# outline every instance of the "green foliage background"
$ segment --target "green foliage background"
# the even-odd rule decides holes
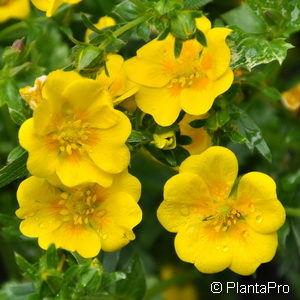
[[[300,81],[300,2],[296,0],[249,0],[245,2],[216,0],[185,0],[185,9],[202,9],[217,26],[229,25],[234,30],[228,41],[232,50],[232,66],[235,70],[242,68],[244,72],[239,72],[231,89],[217,100],[207,121],[203,123],[212,135],[215,143],[233,149],[239,159],[240,173],[256,170],[267,173],[275,179],[278,185],[278,197],[287,208],[288,219],[279,232],[279,248],[275,259],[271,263],[260,266],[255,276],[242,277],[227,271],[212,275],[201,274],[192,265],[180,262],[175,253],[173,245],[174,235],[165,231],[156,218],[156,211],[162,199],[163,184],[176,172],[169,166],[177,166],[176,153],[147,148],[164,165],[153,160],[147,151],[140,148],[147,136],[135,131],[129,141],[133,149],[139,149],[132,155],[131,173],[139,178],[143,187],[143,194],[140,202],[144,213],[143,221],[135,230],[137,236],[136,240],[120,251],[112,253],[101,253],[97,260],[86,260],[62,250],[56,251],[52,246],[46,253],[38,248],[36,240],[29,239],[21,235],[18,229],[19,222],[14,214],[17,204],[15,193],[20,180],[28,174],[25,168],[26,152],[18,148],[17,127],[30,116],[30,111],[18,94],[18,88],[32,84],[35,78],[59,68],[76,68],[84,72],[96,63],[101,53],[94,55],[86,45],[78,43],[76,52],[72,40],[83,41],[86,27],[80,13],[85,12],[92,23],[107,14],[115,17],[121,22],[130,22],[146,13],[128,0],[85,0],[75,7],[64,6],[60,8],[54,19],[46,19],[43,13],[33,9],[29,18],[23,21],[12,20],[0,26],[0,168],[0,230],[0,254],[2,289],[0,293],[0,300],[13,299],[92,299],[163,300],[162,292],[168,287],[192,282],[198,291],[200,299],[249,299],[236,293],[213,295],[210,291],[211,281],[238,281],[242,284],[272,281],[290,285],[290,293],[284,296],[288,299],[300,299],[300,121],[299,116],[286,110],[280,101],[281,93]],[[112,41],[112,51],[119,50],[127,58],[133,56],[135,52],[150,36],[149,24],[144,22],[135,29]],[[160,274],[162,267],[168,264],[177,265],[181,271],[169,280],[162,280]],[[10,48],[14,40],[24,38],[25,48],[21,53]],[[167,11],[172,2],[183,1],[161,1],[163,10]],[[271,299],[281,299],[282,295],[273,294]],[[85,58],[78,61],[78,50]],[[156,24],[161,33],[168,28],[161,28]],[[121,39],[130,41],[125,44]]]

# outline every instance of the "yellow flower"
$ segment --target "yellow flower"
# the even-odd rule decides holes
[[[22,19],[26,18],[29,14],[30,10],[29,0],[0,0],[0,23],[4,22],[11,18]]]
[[[177,232],[175,240],[175,249],[180,259],[195,264],[198,270],[205,273],[215,273],[228,268],[241,275],[248,275],[253,273],[261,263],[269,262],[274,257],[277,246],[277,231],[283,224],[285,220],[285,212],[276,195],[276,185],[272,178],[260,172],[251,172],[242,176],[236,189],[232,191],[238,172],[238,163],[234,153],[223,147],[209,147],[203,154],[190,156],[182,163],[178,174],[167,181],[164,191],[164,199],[158,210],[158,218],[161,223],[168,231]]]
[[[197,291],[194,285],[190,283],[184,283],[186,284],[172,286],[164,291],[163,294],[163,299],[166,300],[195,300],[199,299]],[[177,268],[171,265],[167,265],[162,267],[161,272],[161,276],[163,280],[168,280],[174,277],[175,275],[180,274],[180,270]]]
[[[102,88],[108,90],[113,100],[113,104],[116,105],[128,98],[137,92],[138,88],[136,84],[130,81],[127,76],[124,69],[124,59],[119,55],[108,55],[106,64],[108,75],[106,73],[104,69],[101,70],[96,79],[100,84]]]
[[[42,89],[44,85],[47,78],[48,77],[44,75],[44,76],[39,77],[35,80],[34,85],[33,87],[29,86],[24,87],[19,90],[21,96],[27,103],[32,109],[35,109],[38,104],[42,101]]]
[[[160,149],[168,150],[175,149],[176,147],[176,139],[175,132],[173,131],[166,131],[168,132],[154,133],[153,136],[153,142],[156,147]]]
[[[189,123],[195,120],[203,119],[206,117],[205,115],[195,116],[190,115],[186,114],[183,119],[179,122],[179,126],[181,135],[188,136],[192,139],[192,143],[188,145],[182,146],[192,155],[200,154],[201,153],[209,147],[211,146],[211,139],[209,135],[205,129],[201,127],[202,128],[193,128]]]
[[[180,57],[176,59],[174,56],[174,37],[170,34],[165,40],[161,41],[156,39],[148,43],[137,51],[137,56],[132,58],[125,62],[125,68],[130,79],[141,86],[136,95],[137,106],[143,111],[152,115],[157,123],[162,126],[168,126],[174,123],[182,109],[186,112],[192,115],[200,115],[206,113],[211,107],[216,97],[226,91],[231,86],[233,79],[233,73],[229,67],[230,59],[230,51],[225,40],[231,30],[226,28],[211,28],[210,22],[205,16],[197,20],[197,27],[204,32],[207,40],[207,47],[203,47],[197,40],[191,40],[184,42]]]
[[[62,185],[58,182],[50,182],[45,179],[32,176],[21,183],[17,192],[17,196],[20,207],[16,212],[16,215],[23,220],[20,225],[20,230],[25,236],[32,237],[38,237],[38,241],[41,248],[46,249],[53,242],[57,248],[63,248],[70,251],[77,251],[82,257],[93,257],[97,255],[102,248],[105,251],[114,251],[124,246],[136,238],[131,229],[141,222],[142,212],[137,203],[140,196],[140,182],[126,171],[115,176],[112,186],[108,188],[104,188],[96,183],[89,183],[80,185],[70,188]]]
[[[129,163],[130,153],[125,143],[131,131],[131,125],[129,119],[122,113],[112,107],[111,99],[108,93],[102,91],[101,87],[95,80],[83,78],[75,72],[54,71],[49,75],[42,91],[43,101],[34,109],[33,117],[24,122],[21,127],[19,133],[20,144],[29,152],[27,167],[33,175],[44,178],[57,174],[62,183],[68,186],[72,186],[87,182],[97,182],[106,187],[111,184],[113,175],[121,172],[126,169]]]
[[[116,23],[114,19],[108,16],[103,16],[105,17],[101,17],[96,24],[94,24],[95,27],[100,30],[104,29],[108,27],[111,27],[116,25]],[[92,30],[88,29],[87,30],[85,36],[85,41],[88,42],[90,40],[89,37],[93,32]]]
[[[32,2],[39,10],[44,11],[46,12],[46,16],[49,17],[51,17],[55,12],[58,8],[60,6],[65,3],[72,4],[76,4],[83,0],[31,0]]]
[[[282,99],[281,97],[282,102],[287,109],[294,112],[298,111],[298,110],[300,106],[300,84],[299,82],[296,86],[282,93]]]

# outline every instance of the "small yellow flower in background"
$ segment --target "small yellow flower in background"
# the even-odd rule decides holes
[[[293,112],[299,111],[298,110],[300,106],[300,83],[297,84],[297,85],[290,89],[282,93],[282,99],[281,97],[282,102],[287,109]]]
[[[209,147],[211,146],[211,139],[209,135],[205,129],[203,128],[193,128],[189,123],[195,120],[205,119],[206,117],[205,115],[195,116],[190,115],[186,114],[183,119],[179,122],[179,126],[181,135],[188,136],[192,139],[192,143],[188,145],[185,145],[182,147],[189,151],[190,154],[193,155],[199,154],[201,153]]]
[[[30,7],[29,0],[0,0],[0,23],[6,22],[8,20],[12,18],[21,19],[23,19],[27,17],[30,11]]]
[[[87,258],[96,256],[102,248],[105,251],[115,251],[128,243],[136,237],[131,229],[141,222],[142,212],[137,203],[140,196],[141,187],[139,181],[126,171],[115,176],[112,186],[108,188],[104,188],[96,183],[88,183],[70,188],[60,184],[59,182],[50,182],[45,179],[39,178],[32,176],[21,183],[17,192],[17,196],[20,207],[16,212],[16,215],[23,220],[20,225],[20,230],[25,236],[32,237],[38,237],[38,241],[41,248],[46,249],[53,242],[57,248],[63,248],[69,251],[76,251],[82,256]]]
[[[46,12],[46,16],[50,18],[61,5],[66,3],[69,4],[76,4],[82,1],[83,0],[31,0],[32,2],[39,10],[44,11]]]
[[[94,24],[95,27],[100,30],[110,27],[114,26],[116,25],[116,21],[112,18],[108,16],[103,16],[105,17],[101,17],[96,24]],[[89,42],[88,41],[90,40],[89,37],[93,32],[92,30],[88,29],[87,30],[85,36],[85,41]]]
[[[241,275],[251,275],[261,263],[269,262],[274,257],[278,243],[276,231],[282,226],[285,220],[285,212],[276,195],[276,185],[272,178],[260,172],[250,172],[241,177],[236,190],[232,191],[238,172],[238,162],[233,152],[223,147],[209,147],[203,154],[190,156],[180,166],[179,174],[169,179],[164,188],[164,199],[157,212],[160,223],[169,231],[177,233],[175,240],[175,247],[177,254],[181,260],[195,264],[198,270],[204,273],[215,273],[228,268]]]
[[[163,294],[163,299],[166,300],[198,300],[198,294],[196,289],[194,285],[190,283],[185,283],[187,284],[172,286],[164,291]],[[162,267],[161,272],[161,278],[164,280],[168,280],[179,274],[180,274],[180,269],[179,269],[174,266],[170,265],[167,265]]]
[[[113,175],[121,172],[127,168],[130,160],[130,153],[125,143],[131,131],[131,125],[129,119],[121,112],[113,108],[109,94],[103,91],[100,85],[95,80],[84,78],[75,72],[55,71],[49,74],[42,91],[43,101],[34,109],[33,117],[23,123],[19,132],[19,138],[21,146],[30,152],[27,164],[28,169],[33,175],[44,178],[57,175],[64,185],[72,186],[87,182],[96,182],[106,187],[111,185]]]
[[[233,79],[233,73],[229,66],[230,60],[230,50],[225,41],[231,30],[227,28],[211,28],[210,21],[205,17],[197,19],[197,27],[205,34],[207,41],[207,47],[203,47],[197,40],[191,40],[184,42],[180,57],[176,59],[174,55],[174,47],[175,39],[171,34],[164,41],[153,40],[141,48],[137,52],[137,56],[132,58],[125,62],[125,68],[130,79],[140,85],[140,88],[136,95],[136,101],[139,108],[146,113],[151,114],[159,125],[164,126],[168,126],[174,123],[182,109],[189,114],[194,115],[200,115],[206,113],[211,107],[216,97],[228,90],[232,83]]]
[[[175,132],[173,131],[169,131],[165,132],[159,133],[154,133],[153,136],[153,142],[156,147],[160,149],[169,150],[176,148],[176,139]]]
[[[34,85],[33,87],[29,86],[24,87],[19,90],[21,96],[33,110],[35,109],[38,104],[42,101],[42,90],[44,85],[47,78],[47,76],[45,75],[40,77],[39,77],[35,80]]]
[[[113,104],[116,105],[133,95],[137,92],[138,88],[136,84],[129,80],[126,73],[124,69],[124,61],[123,56],[111,54],[113,55],[108,55],[106,64],[108,75],[106,73],[104,69],[98,74],[96,79],[100,84],[102,88],[108,90],[113,100]]]

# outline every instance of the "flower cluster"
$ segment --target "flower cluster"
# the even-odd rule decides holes
[[[177,148],[177,135],[188,141],[181,145],[190,156],[181,164],[178,174],[167,181],[164,190],[164,199],[157,212],[160,223],[169,231],[176,233],[175,248],[178,255],[183,261],[193,263],[201,272],[208,273],[218,272],[228,268],[239,274],[246,275],[252,274],[260,264],[270,261],[274,257],[277,247],[277,231],[285,221],[285,212],[276,195],[276,185],[269,176],[258,172],[248,173],[237,180],[238,163],[234,153],[224,147],[212,146],[211,136],[203,127],[193,126],[206,118],[216,98],[229,89],[233,81],[233,73],[230,67],[230,50],[225,40],[232,30],[223,27],[212,28],[209,20],[204,16],[196,20],[196,26],[204,35],[207,45],[202,45],[197,39],[183,40],[181,53],[177,58],[174,53],[175,38],[171,33],[163,40],[156,38],[140,48],[136,56],[125,61],[120,54],[105,54],[105,66],[101,67],[92,79],[83,77],[78,72],[57,70],[37,79],[33,87],[25,87],[20,90],[21,95],[33,110],[33,116],[22,124],[19,133],[20,145],[29,152],[27,166],[32,176],[21,183],[17,195],[20,206],[16,213],[22,220],[20,227],[22,233],[29,237],[37,237],[40,246],[45,250],[52,242],[58,247],[77,252],[84,257],[95,257],[101,250],[114,251],[122,247],[135,238],[132,229],[141,221],[142,212],[137,203],[141,190],[140,182],[128,172],[130,151],[126,143],[133,126],[141,121],[132,111],[136,110],[142,115],[149,114],[153,129],[150,144],[160,151],[172,151]],[[80,0],[58,1],[31,1],[50,17],[61,3],[76,3]],[[113,19],[106,17],[99,20],[95,27],[102,29],[117,25]],[[85,38],[87,44],[94,34],[88,30]],[[123,100],[132,100],[130,108]],[[123,108],[129,111],[127,115],[122,112]],[[127,116],[133,116],[131,120]]]
[[[29,152],[27,164],[28,169],[33,176],[22,183],[18,192],[18,198],[20,205],[17,215],[25,220],[21,223],[21,231],[27,236],[39,238],[39,243],[42,248],[46,248],[51,243],[72,251],[77,251],[84,257],[96,256],[100,249],[111,251],[117,250],[135,237],[131,229],[141,221],[141,211],[137,203],[140,192],[140,186],[138,181],[126,171],[130,158],[130,152],[125,143],[131,131],[131,124],[127,117],[118,110],[114,109],[112,99],[106,87],[97,80],[84,78],[74,71],[66,72],[58,70],[50,73],[44,83],[33,88],[22,89],[21,93],[35,102],[33,116],[22,124],[19,133],[20,144]],[[66,233],[71,238],[66,242],[65,237]]]

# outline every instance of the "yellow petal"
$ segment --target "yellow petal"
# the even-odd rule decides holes
[[[178,97],[172,95],[167,88],[159,89],[161,88],[149,88],[141,87],[136,95],[136,102],[138,107],[143,111],[153,116],[153,117],[158,124],[162,126],[168,126],[174,123],[179,115],[181,109]]]
[[[223,234],[221,235],[211,235],[211,228],[207,227],[206,222],[202,222],[194,224],[190,224],[180,229],[175,239],[175,246],[176,252],[180,259],[187,262],[194,263],[198,270],[204,273],[214,273],[219,272],[229,267],[232,259],[232,253],[231,249],[227,247],[228,243],[227,236]]]
[[[209,19],[207,17],[203,16],[199,18],[198,18],[194,21],[196,21],[196,27],[200,30],[205,34],[207,34],[207,33],[211,28],[211,23]]]
[[[174,176],[168,180],[164,188],[164,200],[159,207],[157,213],[158,220],[168,231],[177,232],[179,229],[195,219],[201,220],[203,217],[203,208],[204,212],[208,201],[210,201],[209,197],[209,193],[205,183],[203,181],[199,176],[191,173],[183,173]]]
[[[267,175],[259,172],[251,172],[241,177],[237,192],[237,209],[240,210],[247,223],[255,230],[261,233],[271,233],[276,231],[285,223],[285,211],[281,203],[277,200],[276,189],[276,185],[273,179]]]
[[[230,50],[226,42],[226,37],[230,34],[231,30],[227,28],[214,28],[208,31],[206,36],[207,40],[207,47],[205,47],[201,55],[201,65],[203,69],[208,76],[211,80],[215,80],[222,75],[223,75],[228,68],[230,63]]]
[[[245,224],[240,225],[235,227],[234,227],[231,236],[231,249],[233,254],[232,258],[232,262],[229,268],[233,271],[241,275],[249,275],[253,274],[261,263],[265,263],[271,261],[276,253],[277,243],[277,233],[263,234],[259,233],[253,230]]]
[[[156,62],[149,61],[145,59],[137,57],[133,57],[125,62],[124,67],[128,76],[130,80],[144,86],[151,87],[162,87],[166,85],[172,79],[169,73],[165,71],[163,67],[160,63]]]
[[[125,192],[132,196],[135,201],[138,202],[140,198],[141,194],[141,184],[139,180],[134,176],[128,173],[127,169],[121,173],[114,176],[113,183],[109,190],[111,192],[109,193],[121,192]]]
[[[229,89],[233,81],[233,73],[231,69],[227,69],[223,76],[214,81],[207,79],[206,83],[195,87],[187,88],[183,89],[180,95],[180,99],[181,105],[183,110],[189,114],[194,115],[199,115],[207,113],[213,104],[215,98]]]
[[[54,231],[50,233],[46,234],[40,236],[38,241],[41,248],[47,249],[51,243],[54,243],[57,248],[61,248],[65,249],[69,251],[77,251],[82,257],[87,258],[93,257],[97,256],[100,251],[101,247],[100,239],[97,233],[93,229],[88,226],[82,225],[75,225],[70,222],[62,224],[59,228]]]
[[[111,193],[101,207],[101,210],[107,211],[106,212],[101,221],[95,219],[95,222],[99,222],[98,225],[101,229],[99,235],[100,233],[101,242],[103,250],[108,251],[114,251],[126,245],[129,241],[134,239],[135,237],[132,231],[132,228],[139,224],[142,218],[142,212],[140,208],[134,199],[128,194],[123,192]]]
[[[48,148],[44,138],[36,135],[34,131],[34,127],[33,118],[30,118],[23,123],[19,131],[19,141],[21,146],[26,149],[29,153],[27,164],[28,170],[34,175],[41,177],[47,177],[52,175],[55,171],[56,167],[58,163],[57,150]]]
[[[209,148],[200,155],[194,155],[189,157],[181,164],[180,169],[180,173],[184,173],[187,172],[191,173],[198,174],[208,186],[211,196],[222,201],[228,197],[237,176],[238,168],[238,163],[236,158],[233,152],[227,148],[218,146],[214,146]]]
[[[82,155],[81,157],[73,159],[71,158],[62,159],[57,167],[56,173],[63,184],[67,186],[73,186],[81,184],[87,182],[94,182],[98,183],[104,187],[109,187],[112,183],[112,178],[111,174],[106,173],[95,165],[89,158]]]
[[[5,22],[11,18],[22,19],[26,18],[28,15],[30,11],[30,7],[29,2],[28,0],[19,0],[17,1],[10,1],[4,5],[0,5],[0,23],[1,23]]]

